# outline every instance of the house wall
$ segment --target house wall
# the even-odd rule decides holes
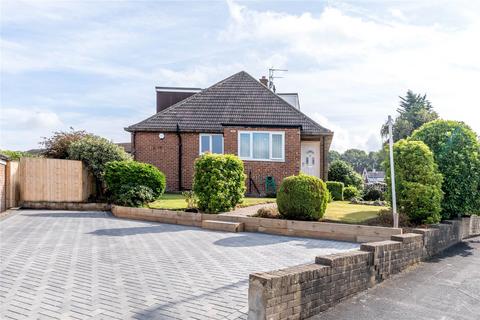
[[[281,131],[285,132],[285,162],[257,161],[244,160],[245,172],[248,178],[250,171],[252,178],[261,194],[265,194],[265,180],[267,176],[273,176],[277,187],[277,189],[284,177],[300,173],[300,128],[259,128],[237,127],[226,127],[223,132],[224,136],[224,152],[238,155],[238,131]],[[248,190],[249,184],[247,179],[247,193],[251,193],[256,194],[255,190],[252,185],[252,191]]]
[[[247,131],[285,131],[285,162],[258,161],[244,161],[245,171],[248,177],[250,172],[255,183],[261,194],[265,194],[265,178],[268,176],[273,176],[278,187],[283,179],[288,176],[300,173],[300,128],[257,128],[235,127],[226,127],[223,132],[224,138],[224,153],[238,155],[238,130]],[[179,191],[178,166],[178,146],[179,140],[176,133],[164,133],[165,137],[162,141],[159,137],[159,132],[136,132],[134,135],[134,154],[137,161],[149,163],[158,167],[166,176],[168,191]],[[195,159],[199,156],[199,133],[182,133],[182,189],[191,189],[193,181]],[[247,189],[249,185],[247,179]]]

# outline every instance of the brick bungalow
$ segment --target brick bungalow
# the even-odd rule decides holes
[[[173,88],[157,87],[157,113],[150,118],[125,128],[131,133],[132,151],[135,160],[153,164],[166,174],[168,191],[178,191],[192,188],[195,158],[205,152],[232,154],[238,155],[244,162],[247,179],[247,193],[265,193],[265,179],[269,176],[273,177],[277,187],[285,177],[303,172],[326,179],[327,167],[327,156],[334,132],[323,127],[308,117],[284,98],[269,90],[265,78],[258,81],[246,72],[241,71],[203,90],[196,88]]]

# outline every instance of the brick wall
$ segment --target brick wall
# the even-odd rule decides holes
[[[2,212],[6,210],[6,165],[2,163],[0,163],[0,212]]]
[[[285,161],[281,162],[261,161],[244,161],[245,171],[247,175],[251,172],[253,179],[261,194],[265,194],[265,178],[268,176],[273,176],[278,187],[283,179],[288,176],[300,173],[300,129],[296,128],[281,129],[263,128],[247,128],[241,127],[235,128],[229,127],[224,129],[224,153],[234,154],[238,155],[238,130],[273,131],[285,131]],[[142,162],[150,163],[156,166],[167,176],[167,191],[178,191],[178,145],[179,141],[176,133],[164,133],[165,137],[162,141],[159,137],[159,132],[137,132],[135,135],[135,159]],[[183,189],[191,189],[193,180],[194,170],[194,161],[199,155],[199,138],[197,133],[182,133],[183,156],[182,159],[182,185]]]
[[[327,309],[341,301],[382,281],[414,264],[426,259],[459,242],[463,238],[479,234],[480,216],[473,216],[462,220],[449,221],[434,228],[426,229],[413,229],[411,233],[391,236],[391,240],[362,244],[360,250],[330,255],[316,257],[314,264],[302,265],[276,271],[251,274],[249,282],[249,308],[248,319],[252,320],[261,319],[305,319]]]
[[[278,188],[283,178],[300,173],[300,129],[296,128],[257,128],[235,127],[228,127],[224,129],[224,149],[225,153],[238,154],[238,131],[281,131],[285,132],[285,161],[281,162],[263,161],[256,161],[244,160],[245,172],[248,176],[251,171],[251,176],[261,194],[265,194],[265,178],[268,176],[273,176],[277,187]],[[255,189],[252,186],[252,193],[255,193]],[[247,180],[247,188],[250,186]],[[251,191],[247,189],[247,193]]]

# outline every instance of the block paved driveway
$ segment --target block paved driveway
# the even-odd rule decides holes
[[[90,212],[22,210],[0,221],[0,319],[246,319],[248,275],[253,272],[273,270],[302,263],[312,263],[316,255],[356,249],[359,245],[350,243],[278,236],[255,233],[228,233],[208,231],[199,228],[119,219],[113,217],[108,213]]]

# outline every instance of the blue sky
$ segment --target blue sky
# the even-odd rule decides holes
[[[289,69],[284,79],[278,79],[276,85],[279,92],[299,92],[302,110],[321,124],[335,131],[333,148],[341,151],[351,147],[374,150],[380,147],[379,128],[389,114],[395,114],[399,95],[403,95],[408,89],[427,94],[433,105],[443,118],[463,120],[480,133],[480,114],[477,94],[480,87],[480,2],[475,1],[131,1],[1,1],[1,80],[0,148],[24,150],[37,147],[41,137],[69,127],[87,130],[118,142],[129,141],[129,135],[122,129],[155,113],[155,86],[191,86],[206,87],[242,69],[257,77],[265,75],[270,66]]]

